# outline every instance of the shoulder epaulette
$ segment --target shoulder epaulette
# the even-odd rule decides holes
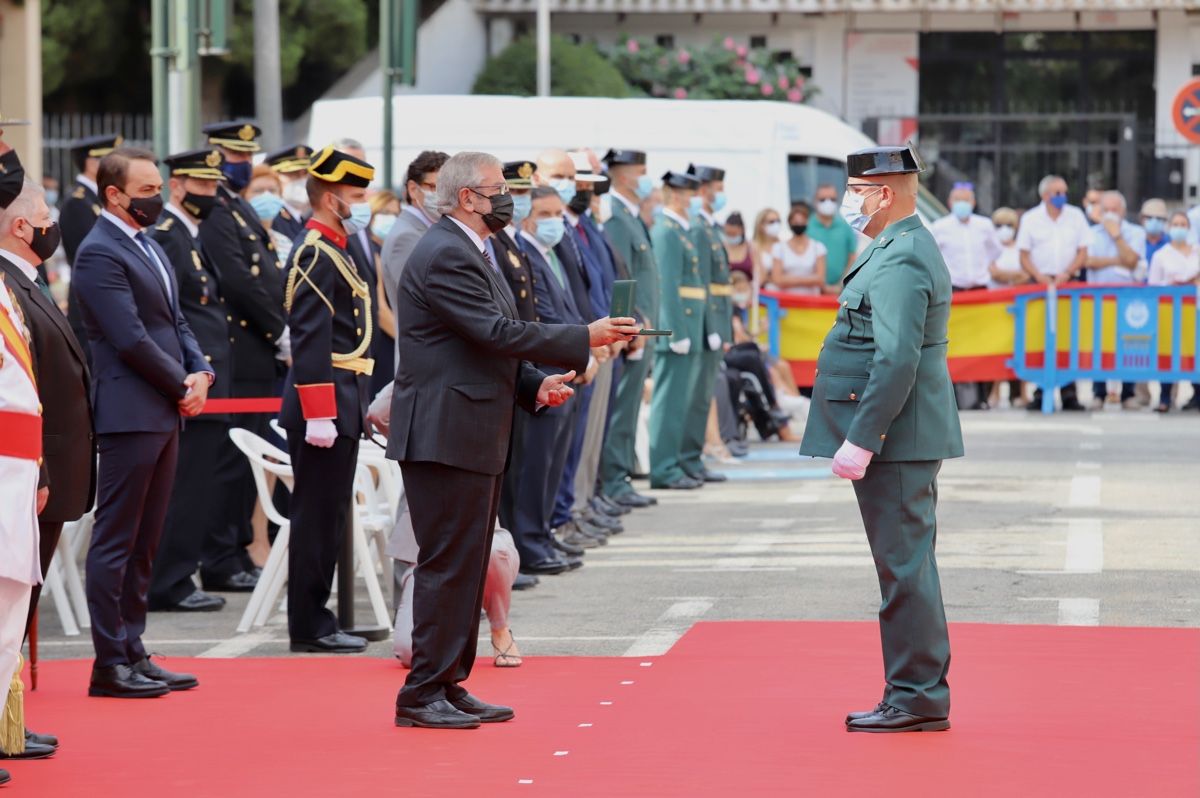
[[[175,221],[174,217],[169,217],[160,224],[155,227],[155,229],[161,231],[165,232],[169,231],[172,227]]]
[[[71,196],[76,199],[84,199],[86,196],[86,189],[82,186],[77,186],[73,192]]]
[[[235,209],[231,209],[232,214],[239,225],[244,228],[248,227],[246,222],[239,212]]]

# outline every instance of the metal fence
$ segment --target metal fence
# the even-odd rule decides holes
[[[78,171],[78,167],[72,160],[70,151],[73,142],[80,138],[111,133],[123,136],[127,145],[149,147],[152,143],[152,116],[147,114],[48,114],[43,117],[43,167],[45,175],[58,179],[64,190],[70,185]]]

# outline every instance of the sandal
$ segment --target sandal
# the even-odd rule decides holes
[[[523,663],[522,657],[518,654],[511,653],[516,644],[515,637],[510,633],[510,642],[502,652],[494,643],[492,645],[494,653],[494,666],[498,668],[513,668],[520,667]]]

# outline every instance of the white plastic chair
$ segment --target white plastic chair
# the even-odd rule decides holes
[[[69,636],[78,636],[81,628],[90,628],[90,618],[83,583],[78,564],[78,559],[89,540],[94,522],[94,511],[90,511],[79,520],[65,524],[48,571],[42,593],[53,601],[65,634]]]

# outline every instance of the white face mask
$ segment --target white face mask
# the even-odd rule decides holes
[[[432,220],[436,222],[441,218],[442,214],[438,206],[435,191],[423,190],[422,211]]]
[[[862,209],[866,199],[882,189],[876,189],[865,196],[848,189],[843,198],[841,209],[841,215],[848,225],[857,232],[863,233],[874,214],[863,214]]]
[[[831,217],[838,211],[838,205],[835,199],[825,199],[817,202],[816,207],[818,214],[825,217]]]
[[[282,197],[285,202],[294,208],[302,211],[308,208],[309,205],[305,181],[301,180],[297,180],[286,183],[283,188]]]
[[[1015,237],[1015,232],[1014,228],[1008,225],[1002,225],[997,228],[997,235],[1000,242],[1006,244],[1012,242]]]
[[[764,225],[763,231],[769,238],[778,238],[781,232],[781,221],[774,221]]]

